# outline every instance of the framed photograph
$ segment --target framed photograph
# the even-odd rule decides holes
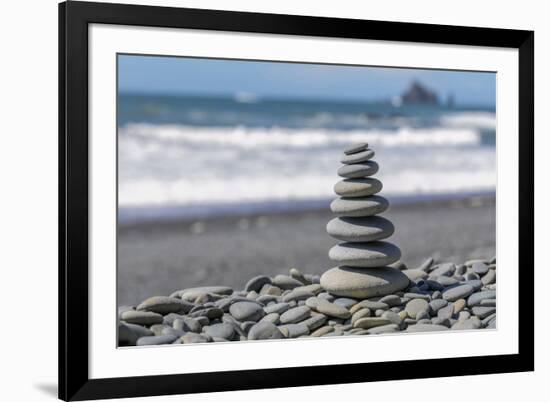
[[[528,31],[67,1],[59,5],[59,233],[59,397],[65,401],[527,371],[534,370],[534,257],[533,244],[534,32]]]

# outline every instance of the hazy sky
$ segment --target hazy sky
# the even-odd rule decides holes
[[[418,80],[429,88],[437,92],[441,99],[445,99],[450,94],[454,95],[457,104],[494,105],[495,101],[496,75],[491,73],[404,69],[376,67],[360,67],[325,65],[224,60],[121,55],[119,59],[119,90],[126,92],[215,95],[232,95],[239,92],[252,93],[261,97],[299,97],[332,99],[377,100],[392,98],[402,93],[412,80]]]

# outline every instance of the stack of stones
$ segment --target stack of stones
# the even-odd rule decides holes
[[[321,285],[331,294],[362,299],[391,294],[407,287],[410,279],[397,269],[387,266],[400,260],[401,253],[398,247],[384,240],[390,237],[394,232],[394,225],[388,220],[380,215],[389,207],[388,200],[378,195],[382,188],[382,182],[372,177],[378,170],[378,164],[372,160],[375,153],[365,142],[346,149],[341,161],[344,165],[337,172],[343,179],[335,185],[334,190],[340,196],[331,203],[331,209],[338,217],[330,221],[326,227],[329,235],[343,242],[333,247],[329,252],[329,257],[340,265],[324,273],[321,279]]]

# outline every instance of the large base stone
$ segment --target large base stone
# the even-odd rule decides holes
[[[330,293],[336,295],[357,298],[368,298],[378,296],[384,296],[405,289],[409,283],[409,279],[400,271],[394,268],[387,267],[375,268],[359,268],[344,266],[333,268],[324,273],[321,277],[321,286]]]

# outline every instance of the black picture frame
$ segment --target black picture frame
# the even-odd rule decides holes
[[[108,4],[71,1],[59,4],[59,398],[65,400],[82,400],[298,386],[529,371],[534,369],[534,31],[377,21],[236,12],[135,5]],[[88,322],[88,113],[88,27],[91,23],[209,30],[378,40],[513,48],[519,51],[519,238],[519,299],[518,354],[338,365],[338,371],[332,366],[305,367],[97,379],[89,379]]]

